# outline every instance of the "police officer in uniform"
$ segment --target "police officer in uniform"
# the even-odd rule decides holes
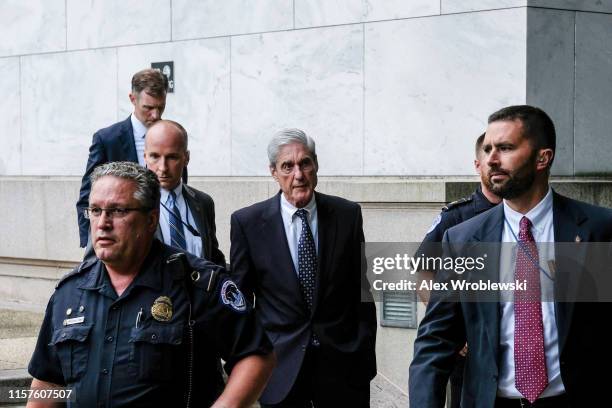
[[[450,203],[444,207],[428,231],[416,254],[422,254],[427,257],[441,256],[441,243],[446,230],[487,210],[499,204],[502,199],[491,192],[489,186],[490,181],[487,175],[489,169],[485,160],[481,160],[483,142],[485,134],[483,133],[477,139],[475,146],[475,156],[474,165],[480,177],[480,186],[469,196]],[[451,392],[451,399],[450,408],[459,408],[460,406],[463,370],[467,346],[459,354],[453,371],[450,376]],[[419,279],[433,279],[433,271],[419,271]],[[425,304],[429,298],[429,293],[425,291],[419,291],[419,296]]]
[[[250,305],[222,267],[167,246],[154,238],[159,218],[160,185],[154,173],[131,162],[111,162],[98,167],[92,174],[92,186],[87,214],[91,222],[91,238],[97,257],[83,263],[59,282],[49,302],[29,370],[33,377],[32,388],[45,388],[62,385],[73,389],[75,400],[68,406],[89,407],[211,406],[218,407],[250,406],[261,393],[274,364],[271,344],[254,316]],[[230,374],[225,388],[216,364],[219,355],[226,361],[226,371]],[[30,401],[27,407],[50,406],[44,401]]]

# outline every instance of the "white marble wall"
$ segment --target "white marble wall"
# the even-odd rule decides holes
[[[21,175],[81,175],[84,171],[93,132],[115,122],[117,118],[116,71],[117,62],[115,49],[101,49],[97,50],[34,55],[21,58],[21,111],[22,166]]]
[[[66,0],[67,14],[67,49],[86,49],[140,43],[149,43],[167,41],[171,41],[171,0],[147,0],[146,2],[135,0]]]
[[[62,51],[66,49],[66,23],[65,0],[3,0],[0,4],[0,57],[5,56],[47,52]]]
[[[0,174],[21,174],[21,140],[20,117],[21,113],[20,98],[19,73],[20,65],[19,58],[15,57],[10,58],[0,58],[0,87],[3,91],[2,99],[0,97],[0,146],[2,146],[2,154],[0,154]]]
[[[612,78],[611,74],[612,60],[612,54],[609,47],[612,42],[612,16],[587,13],[576,13],[576,93],[574,150],[575,148],[574,167],[576,174],[582,175],[587,174],[610,173],[612,152]]]
[[[174,40],[242,34],[294,29],[293,0],[259,0],[255,2],[248,0],[172,0],[172,32]]]
[[[190,174],[199,175],[230,175],[230,151],[231,147],[230,126],[230,38],[214,38],[204,40],[184,41],[160,44],[119,48],[118,53],[118,80],[116,88],[120,119],[126,118],[132,111],[132,106],[128,98],[132,74],[156,61],[174,61],[175,73],[175,92],[168,95],[164,117],[177,121],[184,125],[189,135],[189,148],[191,152]]]
[[[320,174],[357,175],[362,173],[363,131],[363,26],[353,25],[311,30],[304,30],[232,38],[232,175],[268,175],[266,146],[273,133],[284,127],[298,127],[311,135],[318,143],[317,153],[319,158]]]
[[[379,175],[436,175],[473,174],[474,141],[485,130],[487,115],[506,105],[525,103],[525,74],[526,8],[415,19],[366,25],[365,74],[365,114],[364,173]]]
[[[413,0],[409,1],[401,0],[337,0],[333,1],[325,0],[295,0],[295,27],[299,28],[356,23],[371,21],[399,19],[440,14],[440,0]]]
[[[174,60],[176,92],[169,95],[165,116],[183,123],[191,134],[191,175],[267,175],[265,147],[274,131],[289,126],[303,128],[317,140],[322,175],[472,175],[472,142],[485,127],[487,115],[506,104],[529,103],[539,105],[549,112],[557,124],[559,139],[554,175],[610,171],[609,159],[590,160],[598,144],[606,144],[607,115],[590,115],[610,107],[607,99],[609,63],[605,44],[612,31],[605,12],[612,12],[612,0],[333,0],[230,0],[223,2],[208,0],[97,1],[91,0],[6,0],[0,4],[0,87],[3,91],[1,137],[8,153],[0,158],[0,175],[82,175],[92,132],[126,117],[132,110],[128,98],[132,73],[157,61]]]

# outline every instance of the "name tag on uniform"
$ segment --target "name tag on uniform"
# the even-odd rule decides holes
[[[81,317],[77,317],[63,320],[63,324],[65,326],[72,325],[82,323],[84,322],[84,316],[79,316]]]

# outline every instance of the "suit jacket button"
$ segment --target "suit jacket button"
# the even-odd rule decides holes
[[[304,351],[305,352],[307,347],[305,346],[307,345],[302,345],[301,347],[303,352]]]

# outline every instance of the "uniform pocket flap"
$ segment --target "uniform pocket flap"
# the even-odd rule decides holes
[[[64,327],[54,330],[52,338],[50,345],[55,345],[67,341],[73,341],[84,342],[88,338],[90,331],[93,326],[91,323],[90,325],[74,326],[68,327]]]
[[[131,334],[129,341],[130,343],[137,342],[145,342],[153,344],[169,344],[178,345],[182,343],[183,333],[183,329],[182,325],[175,325],[171,326],[152,326],[145,328],[133,328]]]

